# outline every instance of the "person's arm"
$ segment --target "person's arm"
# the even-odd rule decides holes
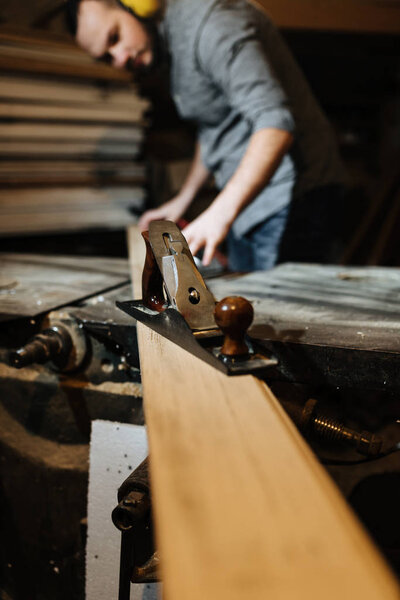
[[[252,201],[270,180],[293,141],[293,135],[287,131],[271,128],[266,128],[258,131],[253,134],[243,158],[236,171],[225,187],[206,210],[196,219],[185,228],[183,232],[194,255],[204,246],[203,264],[208,266],[219,243],[224,240],[232,224],[243,208]]]
[[[263,19],[271,36],[270,45],[277,40],[265,17],[247,3],[238,4],[233,10],[228,3],[216,3],[199,33],[196,52],[199,68],[207,79],[212,82],[217,90],[221,90],[228,104],[252,129],[247,147],[237,168],[223,189],[208,209],[187,227],[183,230],[193,253],[204,247],[203,264],[209,264],[216,247],[226,236],[236,217],[263,189],[270,181],[281,161],[293,142],[296,127],[289,99],[277,76],[273,62],[274,56],[269,56],[260,34],[260,24]],[[230,149],[225,140],[225,153],[229,155]]]
[[[197,143],[191,167],[183,185],[178,194],[173,198],[159,207],[145,212],[139,220],[139,227],[141,231],[147,230],[150,222],[156,220],[170,220],[176,222],[185,212],[194,199],[196,195],[206,182],[211,175],[201,160],[200,147],[199,143]]]

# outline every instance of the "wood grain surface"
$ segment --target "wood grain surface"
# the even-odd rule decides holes
[[[355,517],[330,479],[266,385],[252,376],[229,378],[138,323],[138,334],[146,417],[149,436],[157,543],[161,554],[165,599],[170,600],[220,600],[267,599],[282,600],[393,599],[399,597],[399,587]],[[144,248],[136,227],[129,230],[131,268],[135,294],[139,297]]]
[[[43,103],[39,105],[19,103],[0,102],[0,118],[9,119],[24,119],[66,122],[73,121],[77,122],[81,121],[86,122],[99,122],[139,124],[143,122],[143,111],[134,105],[131,107],[109,107],[105,106],[101,103],[95,104],[89,107],[85,104],[80,106],[62,105],[55,105]]]
[[[123,161],[105,161],[71,160],[41,161],[35,160],[23,161],[19,160],[11,161],[0,161],[0,185],[15,186],[43,185],[47,186],[56,185],[74,186],[85,185],[104,185],[109,182],[125,185],[144,185],[146,180],[145,168],[143,164]],[[0,187],[0,194],[3,193]]]
[[[7,140],[36,140],[69,141],[96,142],[100,143],[107,142],[114,142],[139,143],[143,142],[144,136],[144,132],[140,127],[123,125],[103,125],[81,124],[77,125],[69,124],[50,124],[38,122],[29,123],[25,122],[21,123],[0,123],[0,139]]]
[[[253,0],[255,4],[263,6],[276,24],[281,28],[296,29],[323,30],[358,32],[395,33],[400,32],[400,3],[396,0]]]
[[[144,192],[140,187],[94,188],[61,188],[51,187],[46,189],[14,189],[0,190],[0,235],[10,235],[52,233],[67,231],[80,231],[84,229],[123,229],[129,224],[137,223],[137,218],[131,211],[139,212],[143,210],[144,200]]]
[[[24,101],[28,98],[34,101],[79,104],[89,104],[102,102],[107,105],[131,107],[136,104],[147,108],[149,103],[138,96],[138,92],[135,85],[127,85],[122,89],[114,88],[96,83],[74,83],[58,81],[56,85],[52,82],[44,78],[31,79],[33,77],[13,76],[0,73],[0,97]]]
[[[111,66],[94,60],[82,50],[70,39],[53,35],[48,31],[43,36],[43,31],[30,29],[23,32],[3,25],[0,29],[0,71],[21,72],[29,74],[36,73],[44,75],[59,75],[63,77],[79,78],[85,80],[103,80],[127,83],[131,81],[131,76],[127,71],[113,69]]]
[[[0,139],[0,156],[9,160],[15,158],[21,158],[30,159],[33,155],[36,159],[45,158],[68,158],[72,157],[76,160],[81,158],[86,159],[100,159],[104,158],[114,160],[120,159],[133,161],[141,152],[141,146],[136,144],[122,143],[98,142],[79,142],[57,141],[53,142],[45,140],[33,141],[27,140],[8,141],[2,142]]]

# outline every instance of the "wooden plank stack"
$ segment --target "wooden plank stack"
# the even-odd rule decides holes
[[[7,236],[42,233],[52,233],[92,228],[119,229],[136,220],[135,214],[143,208],[145,193],[145,170],[141,157],[148,102],[139,96],[129,74],[93,60],[67,40],[0,29],[0,236]]]

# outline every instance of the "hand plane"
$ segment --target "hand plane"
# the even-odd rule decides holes
[[[229,375],[255,373],[261,374],[264,370],[277,364],[276,360],[265,356],[265,351],[245,334],[253,319],[253,307],[246,299],[239,297],[226,298],[217,303],[209,290],[196,266],[190,250],[185,238],[175,223],[167,221],[153,221],[149,227],[149,231],[142,234],[146,245],[146,256],[142,279],[142,301],[117,302],[117,306],[125,312],[194,355]]]

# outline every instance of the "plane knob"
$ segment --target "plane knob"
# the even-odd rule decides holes
[[[217,326],[221,329],[225,337],[221,351],[221,355],[231,358],[245,357],[250,353],[245,339],[246,333],[252,322],[254,315],[254,311],[250,302],[243,297],[235,296],[225,298],[218,302],[215,308],[214,315]]]

